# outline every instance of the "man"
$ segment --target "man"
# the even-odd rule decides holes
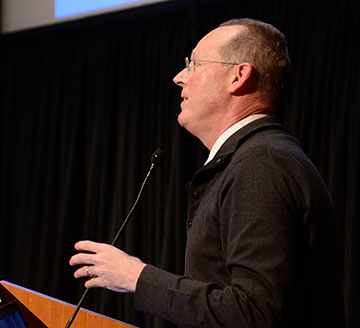
[[[75,249],[93,254],[80,253],[72,257],[70,265],[84,265],[75,272],[75,277],[95,276],[84,284],[88,288],[101,287],[120,292],[135,292],[135,309],[155,315],[184,327],[332,327],[334,323],[334,270],[331,259],[334,255],[333,229],[334,217],[331,199],[319,174],[296,140],[287,134],[273,116],[282,98],[290,71],[290,64],[284,36],[275,28],[262,22],[249,19],[227,21],[201,39],[186,62],[186,67],[173,79],[182,89],[181,112],[178,117],[178,123],[201,140],[210,151],[206,164],[196,172],[189,186],[189,194],[185,272],[182,277],[144,263],[111,246],[87,241],[77,242]]]

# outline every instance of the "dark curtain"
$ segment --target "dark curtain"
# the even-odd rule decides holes
[[[84,238],[110,243],[132,204],[148,169],[152,152],[159,146],[168,152],[167,161],[153,174],[133,217],[116,246],[146,262],[179,274],[183,271],[186,207],[184,186],[196,169],[203,164],[207,151],[197,140],[177,125],[176,118],[179,111],[180,89],[172,83],[172,77],[184,67],[184,59],[202,36],[222,22],[233,17],[250,17],[260,19],[275,25],[287,36],[294,69],[293,87],[280,118],[289,131],[297,137],[322,174],[332,194],[338,217],[338,242],[339,284],[339,316],[344,308],[346,323],[338,327],[360,327],[359,303],[359,225],[360,107],[360,39],[360,13],[354,1],[325,1],[295,0],[183,1],[179,0],[77,21],[4,35],[0,39],[0,153],[0,199],[1,233],[0,279],[9,281],[72,303],[77,303],[83,291],[83,281],[76,281],[68,264],[76,241]],[[168,323],[134,311],[132,295],[122,295],[103,290],[90,290],[83,307],[143,327],[172,327]]]

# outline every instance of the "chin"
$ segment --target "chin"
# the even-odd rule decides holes
[[[180,126],[185,127],[186,125],[186,119],[184,118],[184,114],[182,111],[178,116],[177,120]]]

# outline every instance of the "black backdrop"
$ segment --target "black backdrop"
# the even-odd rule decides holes
[[[294,68],[294,87],[281,118],[288,130],[300,139],[305,150],[321,171],[333,197],[339,220],[338,230],[339,246],[338,259],[343,276],[341,282],[347,327],[359,327],[359,236],[360,230],[359,220],[360,110],[360,50],[359,29],[360,13],[355,6],[355,1],[266,0],[212,1],[185,1],[179,0],[74,22],[4,35],[0,39],[0,153],[0,211],[1,215],[0,256],[0,278],[75,304],[83,291],[82,282],[73,280],[73,269],[68,266],[74,243],[81,238],[105,242],[111,241],[132,203],[148,168],[150,156],[158,146],[168,151],[167,161],[154,174],[133,217],[117,246],[147,262],[177,273],[182,273],[185,238],[185,184],[207,155],[205,148],[193,137],[177,126],[176,118],[179,111],[180,89],[171,83],[172,78],[184,65],[184,59],[202,36],[218,24],[232,17],[252,17],[274,24],[287,35]],[[133,295],[121,295],[101,290],[91,290],[83,306],[98,312],[144,327],[168,327],[172,325],[133,311]]]

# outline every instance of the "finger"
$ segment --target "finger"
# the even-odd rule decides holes
[[[72,256],[70,259],[69,263],[71,266],[88,264],[89,265],[94,265],[95,263],[95,258],[96,260],[95,254],[78,253],[78,254]]]
[[[85,284],[84,284],[86,288],[92,288],[101,287],[105,287],[102,285],[101,278],[99,277],[95,276],[85,282]]]
[[[88,270],[88,266],[84,266],[78,269],[74,272],[74,277],[76,278],[80,278],[84,277],[89,276]]]
[[[89,252],[96,253],[100,251],[104,248],[104,244],[91,241],[87,240],[83,240],[76,243],[75,246],[74,246],[76,250],[81,251],[85,251]]]
[[[88,277],[92,278],[97,275],[95,275],[95,270],[94,266],[83,266],[74,272],[74,276],[75,278]]]

